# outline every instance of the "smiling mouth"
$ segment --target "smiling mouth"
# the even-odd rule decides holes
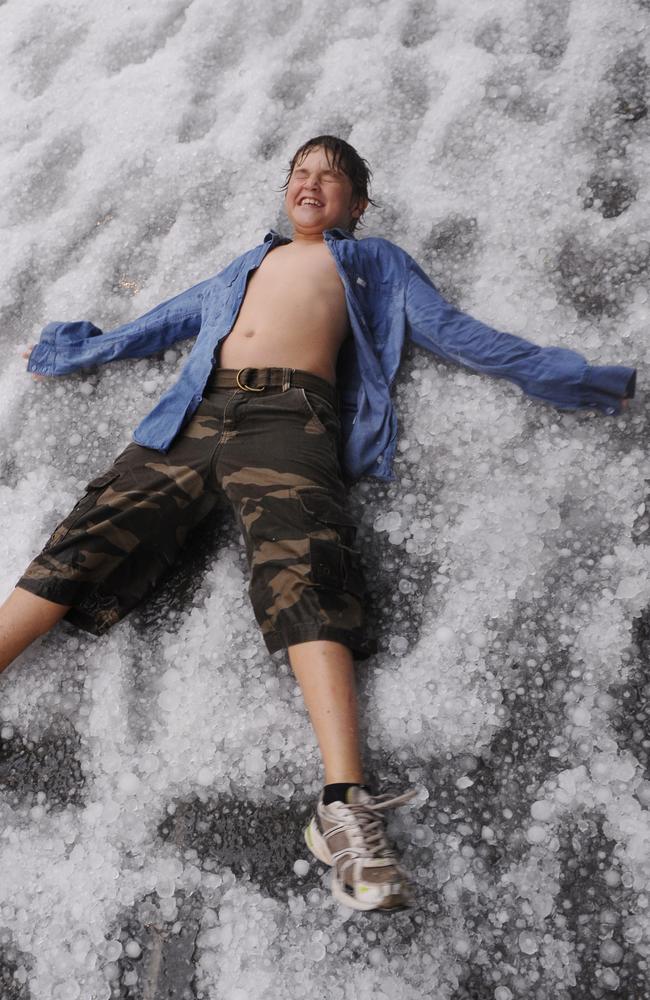
[[[299,202],[299,206],[309,205],[313,207],[323,207],[323,204],[312,198],[304,198]]]

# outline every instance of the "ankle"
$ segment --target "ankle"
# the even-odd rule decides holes
[[[360,766],[354,766],[350,767],[335,768],[333,771],[324,767],[324,776],[323,785],[338,783],[361,784],[364,782],[363,771]]]
[[[361,787],[370,794],[372,790],[360,781],[344,782],[329,783],[324,786],[323,793],[323,804],[328,805],[337,801],[346,802],[346,794],[350,787]]]

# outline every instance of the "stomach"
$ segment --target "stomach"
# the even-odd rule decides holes
[[[233,329],[221,343],[217,359],[218,367],[229,369],[276,367],[300,369],[319,376],[334,384],[336,380],[336,362],[340,348],[348,332],[318,332],[302,330],[293,334],[283,330],[242,332]]]

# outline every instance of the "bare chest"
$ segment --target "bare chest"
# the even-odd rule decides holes
[[[282,246],[269,253],[250,279],[246,295],[247,299],[287,298],[309,297],[314,301],[325,301],[330,307],[338,302],[342,306],[345,300],[344,289],[333,259],[326,246],[298,250],[290,246]]]
[[[341,345],[350,330],[344,288],[331,255],[326,246],[296,247],[291,244],[270,251],[259,267],[249,276],[246,291],[233,327],[221,346],[220,365],[225,368],[239,368],[247,366],[291,367],[312,372],[334,383],[336,358]]]

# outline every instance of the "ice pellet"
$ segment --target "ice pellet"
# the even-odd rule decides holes
[[[534,844],[540,844],[547,840],[549,835],[548,828],[537,825],[530,825],[526,831],[526,837],[529,843]]]
[[[524,931],[519,934],[518,940],[519,948],[523,953],[531,955],[537,953],[539,947],[538,942],[535,936],[529,932]]]
[[[534,802],[531,806],[530,812],[533,818],[539,821],[548,822],[552,820],[554,813],[553,803],[546,799],[541,799]]]
[[[441,644],[445,644],[451,641],[454,636],[454,632],[452,628],[448,626],[441,626],[436,629],[435,636],[436,640]]]
[[[600,943],[600,958],[605,964],[612,965],[620,963],[624,954],[622,947],[613,939],[607,938]]]
[[[125,772],[118,777],[118,786],[121,791],[127,794],[137,794],[140,788],[140,780],[137,775],[131,772]]]

